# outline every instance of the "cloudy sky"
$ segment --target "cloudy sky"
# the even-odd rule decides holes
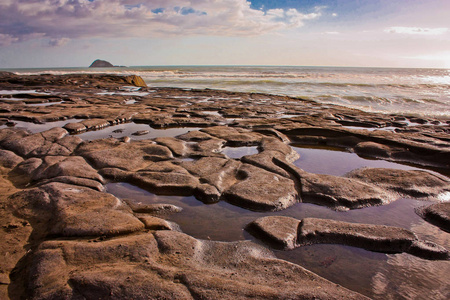
[[[250,1],[242,0],[0,0],[0,68],[57,67],[80,67],[87,66],[98,57],[119,65],[278,65],[325,66],[426,67],[450,68],[450,0],[254,0]]]

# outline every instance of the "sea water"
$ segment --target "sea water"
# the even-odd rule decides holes
[[[44,74],[106,73],[110,74],[127,75],[135,74],[141,76],[150,87],[207,88],[243,92],[251,92],[293,96],[316,101],[322,103],[335,104],[370,112],[383,113],[399,113],[419,116],[444,117],[450,117],[450,69],[377,68],[323,67],[252,66],[142,66],[138,67],[92,69],[88,68],[42,69],[22,69],[8,70],[18,74]]]

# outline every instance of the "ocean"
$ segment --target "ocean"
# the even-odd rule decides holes
[[[427,117],[450,117],[450,69],[377,68],[323,67],[250,66],[138,66],[131,67],[96,69],[80,68],[16,69],[6,71],[11,71],[17,74],[38,74],[105,73],[123,75],[135,74],[141,76],[150,87],[208,88],[234,91],[263,93],[292,96],[316,101],[322,103],[334,104],[370,112],[390,114],[397,113]]]

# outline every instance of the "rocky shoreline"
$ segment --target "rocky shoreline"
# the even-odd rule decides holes
[[[374,114],[289,97],[225,91],[147,87],[139,76],[81,75],[52,75],[22,76],[1,72],[0,77],[0,146],[2,245],[0,249],[5,259],[0,268],[1,298],[21,299],[112,298],[212,299],[233,298],[277,298],[362,299],[366,297],[324,279],[300,266],[275,258],[270,249],[290,249],[316,243],[341,244],[387,253],[406,252],[424,259],[439,260],[448,265],[449,253],[445,246],[420,238],[412,231],[398,227],[343,222],[316,218],[297,219],[277,216],[257,219],[245,228],[270,247],[249,241],[224,242],[200,240],[181,232],[180,227],[164,216],[182,212],[179,207],[163,203],[144,204],[116,197],[104,191],[106,182],[127,182],[158,195],[193,196],[207,205],[223,201],[249,210],[271,212],[282,211],[299,203],[311,203],[342,211],[385,205],[404,197],[425,200],[434,204],[416,210],[419,216],[448,233],[450,222],[450,120]],[[361,168],[340,176],[307,172],[294,164],[300,155],[291,147],[293,143],[314,147],[336,147],[363,157],[416,165],[420,170],[377,168]],[[154,136],[151,130],[112,129],[105,137],[100,135],[117,125],[149,125],[154,129],[166,129],[165,134]],[[250,151],[247,155],[232,157],[226,148]],[[99,133],[101,139],[88,135]]]

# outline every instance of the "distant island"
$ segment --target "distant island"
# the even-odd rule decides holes
[[[104,60],[97,59],[88,67],[91,68],[100,68],[117,67],[115,66],[109,62]]]

